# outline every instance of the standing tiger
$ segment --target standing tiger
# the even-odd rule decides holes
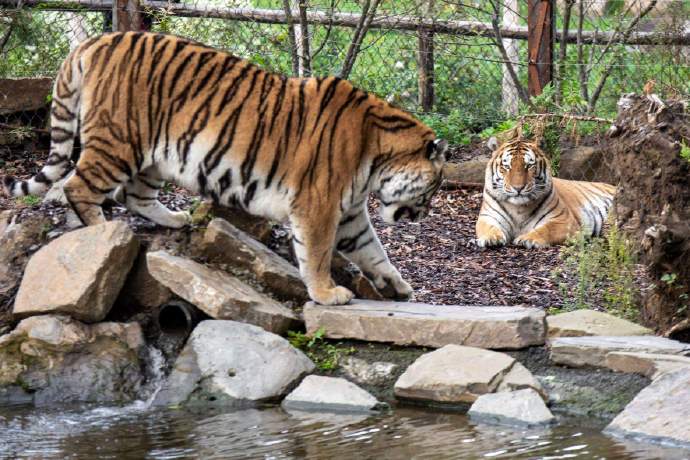
[[[591,237],[600,235],[615,193],[615,187],[604,183],[576,181],[553,178],[550,161],[542,150],[534,143],[519,138],[504,144],[493,153],[486,167],[483,201],[476,226],[477,244],[481,247],[505,245],[510,242],[530,248],[561,244],[581,230]]]
[[[63,189],[66,199],[86,226],[105,222],[101,205],[111,192],[121,197],[128,209],[162,226],[178,228],[190,223],[187,212],[172,212],[156,199],[160,188],[167,180],[226,205],[239,205],[251,213],[291,223],[300,271],[312,299],[321,304],[345,304],[354,296],[347,288],[336,286],[330,275],[332,248],[340,249],[370,277],[378,288],[392,287],[399,297],[409,297],[412,289],[390,262],[370,223],[366,203],[371,191],[380,200],[383,219],[391,224],[405,217],[415,221],[427,215],[430,200],[440,185],[446,143],[435,139],[433,131],[412,116],[338,78],[288,78],[267,71],[234,56],[176,36],[137,32],[107,34],[86,40],[69,55],[60,68],[54,88],[51,115],[51,150],[44,169],[27,182],[4,177],[4,188],[13,195],[42,194],[55,182],[67,177]],[[76,166],[69,162],[75,136],[79,134],[82,150]]]

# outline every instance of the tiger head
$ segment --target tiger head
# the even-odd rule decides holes
[[[400,156],[399,161],[389,163],[383,166],[379,178],[379,188],[375,193],[381,204],[380,214],[386,223],[393,224],[403,219],[407,219],[416,222],[426,217],[429,211],[431,199],[442,183],[442,170],[447,146],[447,142],[443,140],[428,139],[415,150]]]
[[[552,175],[550,162],[542,150],[534,143],[522,139],[518,139],[504,144],[494,151],[485,171],[485,190],[492,195],[495,199],[517,205],[524,205],[534,201],[550,191],[552,184]]]

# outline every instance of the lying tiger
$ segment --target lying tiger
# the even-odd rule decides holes
[[[399,297],[408,298],[412,290],[390,262],[371,225],[367,210],[367,199],[371,191],[380,201],[384,220],[391,223],[406,218],[416,221],[427,214],[431,198],[439,187],[446,143],[435,139],[433,131],[412,116],[338,78],[285,78],[231,55],[182,38],[161,34],[131,32],[109,34],[86,40],[70,54],[61,66],[54,88],[51,115],[51,150],[43,170],[27,182],[4,177],[5,190],[15,196],[44,193],[52,184],[66,177],[63,194],[86,226],[105,222],[101,206],[108,195],[121,196],[128,209],[162,226],[178,228],[190,223],[189,213],[170,211],[156,199],[164,181],[172,182],[226,205],[239,205],[251,213],[291,223],[299,267],[311,298],[321,304],[345,304],[354,296],[346,287],[336,286],[330,275],[332,250],[335,246],[369,275],[378,288],[392,287]],[[74,139],[78,134],[83,148],[75,167],[70,160]]]
[[[505,245],[510,242],[530,248],[541,247],[562,243],[581,230],[592,237],[600,235],[615,193],[615,187],[604,183],[575,181],[553,178],[550,161],[539,147],[533,143],[519,138],[504,144],[494,152],[486,167],[483,201],[476,227],[477,243],[480,247]]]

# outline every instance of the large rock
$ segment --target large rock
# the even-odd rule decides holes
[[[305,305],[304,316],[308,333],[313,333],[322,328],[326,331],[326,337],[358,339],[367,341],[390,342],[401,345],[413,345],[437,347],[453,344],[495,349],[518,349],[544,343],[544,314],[543,310],[514,307],[451,306],[401,302],[373,301],[355,299],[350,304],[332,307],[318,305],[312,302]]]
[[[600,312],[593,310],[582,309],[546,317],[547,333],[547,338],[566,337],[595,336],[623,336],[650,335],[653,331],[631,322],[606,313]]]
[[[310,375],[305,378],[296,389],[291,392],[283,401],[282,406],[287,409],[327,411],[343,411],[348,412],[371,411],[379,408],[381,404],[376,398],[356,385],[342,378],[329,377]]]
[[[47,313],[63,313],[85,322],[96,322],[105,318],[116,298],[136,257],[139,245],[133,233],[125,222],[119,221],[111,221],[103,224],[82,228],[63,235],[42,248],[32,257],[27,265],[14,305],[14,315],[24,316]]]
[[[314,364],[300,351],[293,347],[283,338],[252,325],[232,321],[208,320],[202,322],[196,327],[175,363],[173,370],[154,400],[154,405],[173,405],[215,402],[237,406],[253,405],[263,401],[274,400],[286,394],[300,378],[314,369]]]
[[[172,291],[157,280],[151,274],[148,265],[146,254],[143,250],[135,262],[133,268],[130,273],[121,292],[121,296],[119,303],[127,305],[132,305],[132,304],[150,309],[160,307],[174,297]]]
[[[554,422],[555,418],[547,407],[538,393],[531,389],[526,389],[509,392],[486,394],[479,396],[469,409],[468,413],[473,420],[490,423],[517,425],[544,425]]]
[[[17,402],[33,402],[43,404],[74,401],[89,402],[110,402],[127,401],[135,398],[142,382],[140,356],[146,344],[139,323],[101,323],[93,325],[83,324],[65,315],[41,315],[25,319],[10,333],[0,337],[0,404],[11,404]]]
[[[0,306],[4,306],[14,295],[15,291],[19,284],[30,253],[36,250],[43,241],[46,229],[51,227],[52,223],[50,218],[41,214],[35,214],[19,221],[18,217],[11,211],[4,211],[0,220],[0,226],[2,230],[0,234]]]
[[[605,432],[621,436],[642,437],[664,442],[679,443],[690,447],[690,369],[681,369],[661,376],[640,392],[612,422],[606,427]]]
[[[211,221],[204,235],[204,250],[209,259],[214,262],[224,263],[252,272],[259,281],[279,297],[287,300],[292,299],[303,301],[308,299],[307,290],[302,280],[298,269],[260,242],[251,237],[223,219],[216,218]]]
[[[588,337],[579,337],[557,338],[550,342],[550,358],[555,363],[575,367],[591,366],[596,367],[606,367],[606,355],[611,352],[634,352],[677,355],[690,355],[690,345],[657,336],[590,336]]]
[[[194,305],[213,318],[234,320],[257,325],[271,332],[284,333],[297,321],[297,316],[289,309],[233,276],[221,271],[212,269],[191,260],[169,254],[163,251],[147,253],[148,269],[153,277],[183,299]]]
[[[690,368],[690,357],[664,354],[639,353],[625,352],[611,352],[606,355],[605,362],[605,366],[612,370],[620,372],[641,374],[649,378],[654,379],[665,373],[684,368]]]
[[[506,380],[513,370],[517,363],[514,358],[502,353],[470,347],[455,345],[446,345],[441,349],[422,355],[403,373],[395,384],[394,390],[397,397],[409,399],[447,403],[470,403],[475,401],[480,395],[500,391],[513,391],[518,389],[531,388],[542,393],[542,387],[524,367],[519,366],[515,374]],[[526,372],[532,379],[524,378]]]

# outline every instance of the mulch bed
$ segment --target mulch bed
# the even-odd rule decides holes
[[[378,234],[392,262],[415,290],[413,300],[437,304],[492,305],[520,305],[544,308],[563,306],[563,298],[550,273],[560,264],[558,247],[542,249],[529,249],[511,246],[499,248],[481,249],[474,244],[475,233],[474,228],[481,204],[481,193],[475,190],[439,191],[432,203],[432,209],[428,217],[419,223],[400,223],[390,227],[382,222],[377,213],[376,204],[372,202],[370,208],[372,218]]]

